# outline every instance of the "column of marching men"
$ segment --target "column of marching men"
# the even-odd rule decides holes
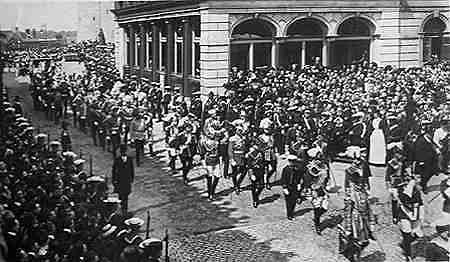
[[[375,220],[369,201],[371,192],[369,164],[387,165],[386,182],[392,195],[393,221],[399,225],[403,237],[402,246],[406,259],[412,259],[411,243],[423,235],[421,229],[424,213],[423,195],[427,193],[428,181],[432,176],[448,172],[449,150],[450,77],[448,63],[431,63],[421,68],[399,69],[368,64],[352,65],[344,68],[298,67],[279,69],[266,68],[245,72],[233,68],[223,96],[210,93],[204,104],[195,95],[189,104],[170,87],[162,88],[159,84],[132,76],[121,80],[112,68],[112,53],[84,46],[79,49],[91,55],[85,56],[86,72],[75,77],[61,73],[60,64],[51,62],[42,73],[34,75],[35,105],[43,106],[53,120],[64,118],[68,107],[73,113],[73,124],[85,132],[89,129],[95,143],[110,151],[117,161],[117,151],[124,152],[131,143],[136,148],[136,164],[140,166],[144,150],[152,154],[152,130],[154,122],[164,119],[164,129],[170,168],[175,172],[177,159],[181,161],[183,182],[189,184],[189,171],[198,165],[208,170],[205,179],[209,199],[216,199],[216,188],[222,179],[232,179],[235,194],[241,193],[245,176],[250,182],[252,204],[256,209],[260,204],[259,197],[263,190],[271,190],[273,185],[281,185],[285,196],[288,219],[294,219],[295,203],[310,199],[314,210],[314,222],[316,233],[321,234],[321,216],[328,210],[328,199],[336,186],[329,166],[333,159],[346,159],[352,162],[346,170],[344,188],[345,197],[344,220],[340,226],[340,250],[350,261],[357,261],[362,251],[374,237]],[[448,179],[441,182],[441,193],[445,199],[444,214],[448,214]],[[120,193],[122,202],[126,205],[128,189]],[[282,159],[287,159],[288,163],[282,170],[277,170]],[[63,93],[69,93],[71,106],[64,102]],[[439,229],[443,236],[448,233],[445,223]]]
[[[26,262],[43,261],[56,262],[87,261],[92,262],[105,261],[159,261],[164,242],[155,238],[142,238],[141,234],[144,221],[124,211],[120,199],[107,196],[107,185],[104,178],[85,171],[85,160],[70,150],[70,142],[64,145],[64,139],[50,141],[48,135],[37,130],[28,118],[23,115],[21,103],[9,101],[6,91],[2,89],[0,111],[0,232],[0,260]]]

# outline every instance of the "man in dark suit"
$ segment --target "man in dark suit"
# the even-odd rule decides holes
[[[426,193],[427,189],[427,184],[432,176],[438,173],[438,157],[436,145],[434,144],[431,136],[429,133],[431,122],[427,121],[422,121],[420,129],[420,133],[413,145],[413,158],[414,172],[420,175],[421,179],[420,184],[424,193]]]
[[[120,147],[120,156],[114,160],[112,172],[112,180],[114,187],[114,192],[118,193],[121,201],[121,205],[123,214],[126,214],[128,210],[128,196],[131,192],[131,186],[133,182],[134,178],[134,170],[133,161],[131,157],[127,156],[127,152],[126,145],[121,144]]]
[[[296,162],[298,159],[298,157],[294,155],[289,155],[287,159],[288,159],[288,165],[283,168],[281,181],[282,181],[283,192],[285,196],[287,215],[288,220],[293,220],[295,207],[299,193],[301,189],[301,185],[300,182],[302,179],[304,169],[304,165],[302,163],[299,167]]]

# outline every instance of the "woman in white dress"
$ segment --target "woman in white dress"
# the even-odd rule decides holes
[[[382,120],[378,112],[375,112],[374,117],[372,121],[372,126],[373,130],[370,136],[369,153],[369,164],[378,165],[386,165],[386,143],[385,136],[381,127]]]

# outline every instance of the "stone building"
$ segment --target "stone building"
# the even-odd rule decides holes
[[[174,1],[121,1],[115,2],[114,12],[118,26],[116,33],[117,65],[127,73],[135,74],[174,86],[180,86],[183,94],[188,97],[192,94],[192,90],[200,86],[202,95],[212,92],[219,93],[223,92],[222,84],[227,81],[230,69],[235,66],[241,69],[253,69],[263,66],[279,67],[294,64],[301,66],[314,63],[320,63],[326,66],[346,64],[366,60],[383,65],[392,65],[398,67],[420,66],[433,55],[442,58],[450,58],[450,2],[446,0],[313,0],[255,0],[251,1],[239,0],[179,0]]]
[[[110,42],[114,41],[114,16],[111,12],[112,9],[114,9],[114,1],[80,1],[77,6],[78,10],[77,41],[92,40],[96,40],[99,32],[101,28],[105,36],[106,42]]]

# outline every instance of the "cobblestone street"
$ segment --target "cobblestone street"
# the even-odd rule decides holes
[[[231,180],[221,179],[217,190],[219,197],[214,201],[207,200],[202,169],[193,170],[189,175],[190,182],[187,186],[182,182],[181,172],[174,174],[168,171],[164,140],[161,122],[154,122],[154,150],[159,153],[154,157],[147,156],[142,165],[136,168],[136,175],[129,201],[129,209],[137,216],[145,220],[147,211],[150,211],[151,236],[163,238],[166,228],[169,232],[170,244],[170,261],[269,261],[328,262],[347,261],[338,252],[337,226],[340,211],[343,207],[343,195],[342,190],[344,171],[348,164],[340,163],[332,163],[333,176],[341,190],[330,197],[330,210],[322,217],[324,230],[322,236],[317,235],[313,229],[311,204],[307,201],[297,207],[296,218],[293,222],[285,219],[285,205],[280,185],[273,187],[271,191],[264,190],[261,196],[262,204],[256,209],[252,207],[250,192],[248,186],[239,196],[230,190],[232,184]],[[379,241],[372,242],[364,252],[362,262],[393,262],[404,261],[399,245],[400,237],[398,227],[392,224],[389,197],[384,181],[384,168],[373,167],[371,180],[373,204],[378,220],[376,235]],[[93,158],[93,174],[111,177],[112,155],[93,145],[91,137],[75,128],[70,127],[74,152],[81,155],[87,160]],[[13,74],[5,74],[10,97],[17,95],[22,96],[25,111],[40,131],[49,134],[51,139],[57,139],[62,128],[47,120],[42,112],[32,111],[32,104],[27,87],[16,82]],[[431,223],[440,215],[443,200],[439,195],[439,185],[444,176],[434,176],[429,183],[431,192],[426,195],[426,234],[432,232]],[[417,257],[415,261],[425,261],[423,244],[419,242],[415,249]],[[246,177],[242,185],[250,184]],[[134,156],[134,150],[130,150],[130,155]],[[280,163],[279,171],[285,163]],[[281,178],[278,172],[276,179]]]

